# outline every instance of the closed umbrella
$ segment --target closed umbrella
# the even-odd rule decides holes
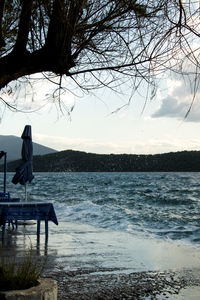
[[[33,149],[32,140],[31,127],[30,125],[26,125],[23,132],[21,137],[23,140],[22,148],[21,153],[21,158],[22,156],[21,162],[19,166],[16,170],[16,173],[11,181],[15,184],[20,183],[21,185],[25,185],[25,201],[27,201],[27,183],[32,181],[34,177],[32,173],[32,163]]]

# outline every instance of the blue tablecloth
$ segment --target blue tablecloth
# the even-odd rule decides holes
[[[52,203],[29,202],[8,202],[0,202],[0,225],[3,225],[6,221],[19,220],[28,220],[51,221],[58,225],[58,223],[54,208]]]
[[[40,233],[40,221],[45,221],[45,225],[46,237],[48,237],[48,221],[51,221],[57,225],[58,225],[58,223],[54,208],[52,203],[32,202],[0,202],[0,225],[3,225],[2,234],[2,240],[4,239],[5,227],[6,222],[11,222],[21,220],[37,220],[37,235],[41,234]]]

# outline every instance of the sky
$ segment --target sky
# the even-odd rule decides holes
[[[185,116],[193,99],[193,93],[191,90],[194,80],[190,77],[190,83],[182,78],[174,78],[173,76],[160,83],[156,97],[145,104],[145,97],[138,95],[133,96],[130,104],[120,109],[118,109],[129,101],[129,92],[124,87],[124,94],[119,95],[109,90],[103,89],[93,92],[93,95],[88,95],[81,97],[74,96],[68,92],[63,96],[68,111],[73,110],[69,115],[66,110],[63,116],[59,109],[51,99],[47,101],[49,104],[45,106],[41,110],[31,113],[17,112],[13,112],[8,109],[2,104],[0,104],[0,135],[14,135],[20,137],[25,125],[32,125],[32,131],[33,141],[60,151],[69,149],[97,153],[108,153],[152,154],[172,152],[186,150],[200,150],[200,89],[198,84],[192,108],[187,118]],[[30,108],[34,110],[40,105],[46,102],[47,94],[51,94],[51,88],[45,83],[37,82],[34,88],[34,99],[33,96],[33,91],[26,89],[26,93],[22,90],[21,94],[18,94],[18,101],[24,109]],[[11,99],[14,96],[11,94],[7,99]]]

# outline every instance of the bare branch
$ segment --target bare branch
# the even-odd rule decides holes
[[[155,91],[155,81],[160,74],[169,71],[185,74],[186,70],[183,67],[185,59],[196,68],[196,71],[199,75],[199,54],[200,50],[199,41],[200,34],[199,29],[200,24],[198,3],[194,0],[183,1],[179,0],[72,0],[19,0],[0,0],[0,45],[4,37],[6,44],[0,51],[0,89],[14,80],[18,80],[22,77],[33,74],[43,72],[49,80],[56,83],[56,97],[60,98],[57,88],[62,92],[65,78],[71,79],[81,91],[88,92],[93,89],[108,87],[118,92],[121,85],[128,82],[132,83],[132,92],[138,89],[143,82]],[[62,86],[55,80],[49,74],[62,78]]]

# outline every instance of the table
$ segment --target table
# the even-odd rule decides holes
[[[45,234],[46,242],[48,239],[48,221],[51,221],[57,225],[58,225],[58,223],[54,208],[52,203],[34,202],[0,202],[0,225],[2,225],[2,243],[4,240],[5,232],[5,228],[6,222],[11,222],[16,221],[16,226],[18,220],[37,220],[37,237],[39,240],[40,232],[40,223],[41,221],[45,221]]]

